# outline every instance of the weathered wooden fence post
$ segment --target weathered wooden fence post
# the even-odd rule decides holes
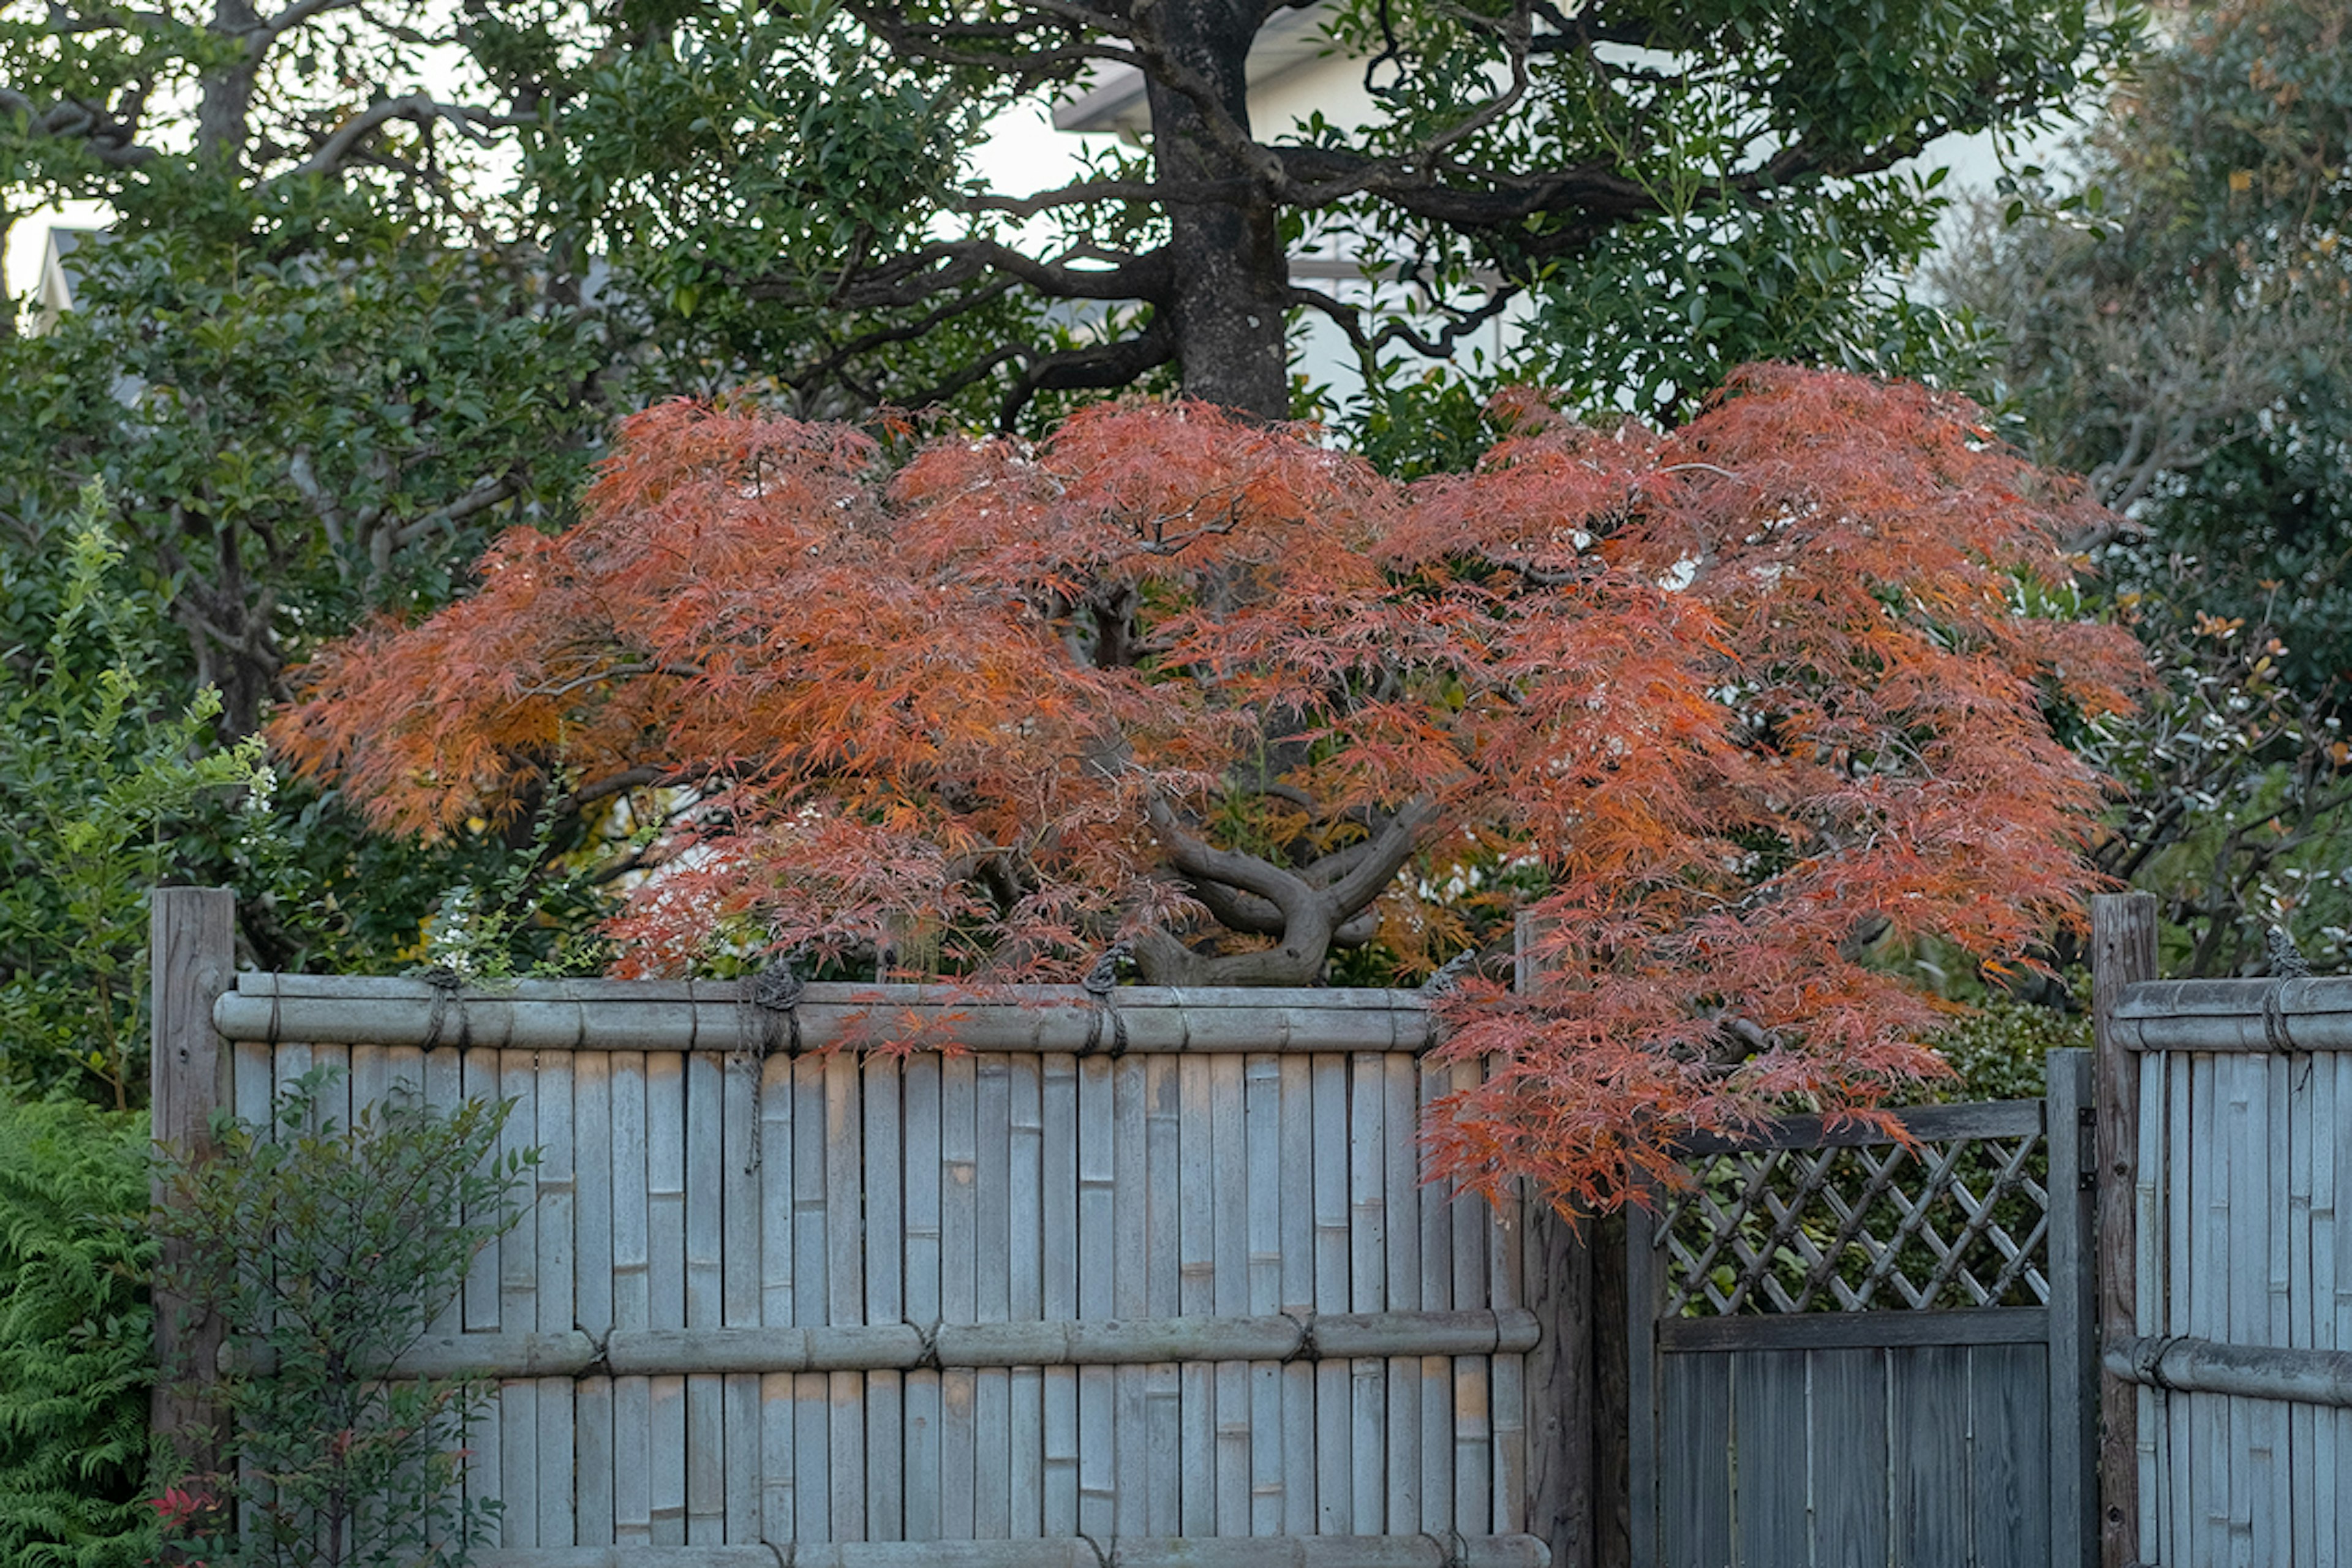
[[[2095,1089],[2098,1201],[2096,1253],[2099,1331],[2102,1347],[2127,1342],[2136,1332],[2136,1175],[2137,1168],[2138,1063],[2112,1026],[2113,1011],[2125,985],[2157,978],[2156,900],[2148,893],[2095,896],[2092,901],[2092,953],[2095,1054]],[[2137,1388],[2108,1373],[2101,1377],[2098,1452],[2100,1561],[2103,1568],[2133,1568],[2139,1561],[2137,1532]]]
[[[214,1002],[233,983],[235,895],[222,889],[167,888],[154,889],[151,899],[152,1032],[151,1047],[151,1123],[153,1141],[181,1158],[199,1157],[211,1150],[210,1121],[215,1109],[227,1103],[230,1058],[214,1027]],[[213,1413],[191,1382],[210,1378],[221,1337],[219,1324],[194,1320],[184,1299],[159,1284],[153,1297],[160,1377],[152,1396],[151,1425],[159,1440],[169,1444],[184,1474],[217,1469]],[[184,1243],[166,1242],[160,1260],[159,1278],[167,1280],[188,1262]],[[160,1205],[165,1196],[159,1179],[152,1196]]]
[[[1622,1226],[1590,1215],[1575,1226],[1532,1194],[1520,1203],[1524,1304],[1542,1324],[1540,1342],[1528,1356],[1526,1387],[1528,1431],[1528,1532],[1546,1542],[1554,1568],[1620,1568],[1624,1531],[1622,1468],[1624,1439],[1610,1428],[1627,1420],[1623,1367],[1624,1338],[1601,1301],[1601,1277],[1610,1249],[1622,1250]],[[1515,989],[1531,994],[1538,977],[1534,922],[1522,913],[1516,930]]]
[[[1537,1197],[1523,1204],[1524,1304],[1542,1324],[1542,1338],[1528,1357],[1526,1384],[1529,1451],[1528,1532],[1546,1542],[1554,1568],[1602,1568],[1597,1549],[1599,1468],[1595,1438],[1601,1414],[1595,1384],[1593,1221],[1587,1219],[1582,1234]]]

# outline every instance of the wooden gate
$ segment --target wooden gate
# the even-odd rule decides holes
[[[2089,1478],[2095,1378],[2089,1235],[2088,1052],[2052,1052],[2048,1100],[1924,1108],[1905,1113],[1907,1145],[1866,1130],[1793,1118],[1747,1139],[1695,1141],[1686,1150],[1690,1181],[1629,1224],[1634,1568],[2083,1568],[2095,1544]]]
[[[1543,1336],[1520,1293],[1523,1227],[1423,1179],[1415,1131],[1423,1105],[1478,1069],[1423,1065],[1434,1025],[1410,993],[1044,991],[992,1001],[929,987],[811,986],[790,1002],[751,983],[530,982],[474,992],[414,980],[228,973],[226,895],[174,889],[157,898],[157,1135],[197,1141],[214,1103],[256,1121],[289,1078],[324,1063],[346,1068],[347,1108],[404,1088],[434,1104],[480,1095],[514,1100],[508,1141],[544,1151],[522,1223],[483,1255],[405,1370],[498,1379],[491,1415],[469,1435],[468,1491],[503,1502],[503,1552],[512,1568],[675,1564],[874,1568],[1278,1563],[1301,1568],[1537,1568],[1547,1547],[1528,1531],[1527,1361]],[[913,1029],[959,1049],[891,1056],[843,1048]]]

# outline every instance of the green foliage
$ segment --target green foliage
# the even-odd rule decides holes
[[[1317,230],[1398,280],[1388,308],[1412,312],[1411,298],[1460,298],[1480,274],[1526,280],[1533,307],[1518,345],[1496,375],[1562,389],[1570,405],[1678,424],[1739,363],[1775,360],[1906,375],[1949,384],[1972,376],[1988,351],[1962,319],[1906,299],[1899,278],[1927,253],[1947,199],[1941,174],[1893,166],[1892,149],[1916,154],[1945,132],[2016,133],[2052,123],[2076,94],[2123,58],[2141,23],[2128,5],[2102,16],[2074,0],[1936,0],[1896,6],[1859,0],[1779,7],[1733,0],[1673,6],[1591,7],[1559,27],[1636,46],[1591,69],[1550,69],[1579,56],[1538,54],[1524,92],[1505,114],[1478,118],[1502,72],[1493,11],[1351,0],[1333,27],[1351,53],[1384,62],[1370,79],[1385,118],[1361,133],[1310,122],[1304,140],[1394,152],[1442,136],[1454,170],[1607,169],[1648,213],[1613,224],[1558,208],[1516,224],[1460,226],[1410,216],[1371,200],[1345,203],[1316,220]],[[1759,145],[1789,155],[1762,161]]]
[[[209,687],[176,713],[152,699],[153,601],[121,584],[121,552],[108,535],[103,490],[88,486],[58,572],[49,582],[16,578],[10,611],[33,599],[31,615],[10,614],[19,634],[40,637],[13,649],[5,726],[0,726],[0,826],[9,845],[8,876],[0,884],[0,931],[8,946],[0,986],[0,1072],[40,1092],[98,1093],[121,1110],[144,1088],[136,1020],[142,976],[144,894],[173,862],[168,832],[205,790],[268,786],[257,737],[221,750],[206,745],[219,698]],[[43,588],[56,593],[53,604],[38,603]]]
[[[1995,386],[2021,419],[2021,434],[2043,459],[2087,473],[2103,497],[2147,528],[2146,542],[2116,552],[2109,568],[2120,587],[2173,598],[2182,625],[2200,612],[2261,625],[2279,636],[2284,677],[2306,695],[2341,700],[2352,683],[2352,22],[2336,0],[2234,0],[2197,8],[2091,131],[2071,178],[2025,172],[2001,225],[1989,214],[1937,275],[1948,292],[2006,340]],[[2179,565],[2193,567],[2194,595],[2171,593]]]
[[[146,1478],[152,1330],[147,1282],[156,1249],[143,1225],[150,1193],[145,1113],[113,1113],[70,1102],[18,1103],[0,1098],[0,1559],[25,1568],[127,1568],[148,1561],[155,1541],[153,1512],[140,1500]]]
[[[486,1391],[477,1383],[453,1380],[382,1381],[371,1375],[421,1340],[431,1315],[454,1294],[475,1255],[519,1217],[513,1203],[538,1153],[497,1148],[511,1103],[467,1102],[446,1115],[398,1098],[338,1121],[331,1110],[340,1074],[322,1068],[299,1078],[276,1100],[269,1126],[226,1120],[215,1126],[216,1152],[200,1163],[170,1165],[161,1231],[189,1245],[189,1267],[173,1284],[225,1323],[239,1352],[212,1395],[224,1414],[228,1467],[222,1474],[184,1479],[173,1503],[191,1551],[209,1563],[297,1568],[459,1564],[494,1524],[495,1505],[457,1496],[463,1426]],[[229,1503],[245,1509],[246,1529],[234,1530]]]
[[[2087,1047],[2092,1044],[2090,1016],[2084,1012],[2072,1012],[1995,994],[1933,1037],[1928,1043],[1952,1069],[1955,1077],[1930,1085],[1935,1100],[1954,1102],[2037,1098],[2046,1092],[2046,1055],[2050,1050]]]

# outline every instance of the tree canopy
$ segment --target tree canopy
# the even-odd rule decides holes
[[[2099,784],[2051,731],[2116,710],[2136,674],[2128,637],[2066,616],[2067,563],[2051,540],[2086,521],[2080,493],[2000,449],[1960,399],[1833,374],[1758,369],[1675,435],[1572,426],[1530,400],[1475,473],[1400,485],[1305,437],[1194,404],[1087,409],[1042,445],[944,437],[896,468],[865,434],[728,406],[670,402],[631,419],[567,533],[509,532],[483,562],[481,592],[415,626],[380,625],[321,654],[274,738],[305,769],[340,781],[385,826],[431,832],[536,793],[633,801],[635,887],[615,926],[626,966],[676,969],[719,952],[839,958],[911,921],[939,931],[944,967],[974,982],[1076,975],[1118,939],[1149,981],[1192,984],[1318,983],[1335,954],[1371,943],[1408,971],[1431,964],[1522,900],[1538,917],[1546,986],[1512,1006],[1489,994],[1456,1039],[1501,1065],[1453,1125],[1451,1167],[1478,1179],[1525,1169],[1586,1200],[1623,1178],[1629,1115],[1720,1121],[1786,1093],[1850,1107],[1929,1063],[1914,1043],[1935,1005],[1867,959],[1873,942],[1936,935],[1998,963],[2073,915]]]
[[[788,383],[812,392],[830,382],[908,404],[988,388],[1008,425],[1033,397],[1175,379],[1186,395],[1273,418],[1291,410],[1285,324],[1300,311],[1328,317],[1356,346],[1376,384],[1389,362],[1452,355],[1472,331],[1511,310],[1531,318],[1522,374],[1594,404],[1685,412],[1732,366],[1749,358],[1880,361],[1889,342],[1916,352],[1933,328],[1872,287],[1924,250],[1939,202],[1930,176],[1899,170],[1942,133],[2036,125],[2118,57],[2129,35],[2075,0],[1937,0],[1895,6],[1848,0],[1800,7],[1621,0],[1301,5],[1232,0],[852,4],[835,13],[672,7],[660,28],[565,111],[583,145],[625,168],[651,167],[647,138],[690,180],[635,185],[604,208],[618,250],[656,239],[668,292],[789,351],[767,362]],[[1114,78],[1135,82],[1149,108],[1141,147],[1099,160],[1083,179],[1035,195],[956,187],[933,209],[887,214],[842,182],[903,192],[914,150],[935,148],[940,101],[991,105],[1040,90],[1066,95]],[[1246,60],[1262,34],[1306,26],[1364,67],[1371,123],[1253,124]],[[708,89],[790,40],[801,52],[812,24],[840,38],[838,85],[732,96]],[[1308,249],[1358,259],[1380,285],[1374,300],[1293,281],[1290,258]],[[815,156],[787,171],[775,153],[822,129]],[[1076,308],[1038,317],[1038,300]]]
[[[2101,554],[2106,590],[2165,668],[2166,692],[2102,754],[2131,794],[2100,854],[2105,868],[2161,895],[2168,973],[2259,973],[2271,927],[2290,929],[2317,963],[2337,962],[2352,940],[2343,702],[2352,685],[2352,42],[2343,7],[2315,0],[2236,0],[2193,10],[2113,100],[2062,174],[2027,181],[1936,267],[1939,281],[2003,341],[1998,385],[2023,444],[2042,460],[2084,471],[2099,497],[2130,518]]]
[[[1938,268],[1943,283],[2006,341],[2001,395],[2013,402],[2036,455],[2088,475],[2103,500],[2133,515],[2148,542],[2117,561],[2122,584],[2179,600],[2184,624],[2201,612],[2268,626],[2282,635],[2281,667],[2306,695],[2352,679],[2352,61],[2346,12],[2329,0],[2233,0],[2189,16],[2175,41],[2151,55],[2086,138],[2078,169],[2021,190],[2006,225],[1990,224]]]

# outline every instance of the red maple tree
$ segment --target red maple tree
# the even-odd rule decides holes
[[[1933,1061],[1914,1044],[1937,1006],[1864,950],[1932,935],[1997,962],[2074,916],[2099,783],[2052,734],[2123,707],[2138,669],[2126,635],[2063,616],[2070,567],[2055,541],[2093,518],[2081,491],[2000,447],[1963,399],[1835,374],[1755,368],[1675,434],[1575,426],[1528,398],[1475,472],[1402,486],[1298,431],[1254,426],[1199,405],[1110,405],[1077,414],[1046,444],[944,438],[895,468],[866,436],[733,407],[672,403],[629,420],[571,531],[509,533],[485,559],[478,594],[416,626],[375,626],[322,653],[274,738],[305,772],[335,777],[386,826],[429,832],[549,793],[589,802],[635,788],[665,826],[614,932],[633,972],[677,970],[709,948],[845,950],[889,921],[931,922],[951,973],[997,979],[1067,977],[1123,938],[1147,982],[1183,985],[1318,984],[1336,950],[1381,943],[1409,974],[1457,941],[1465,906],[1520,889],[1535,917],[1541,983],[1527,996],[1474,984],[1457,1004],[1450,1051],[1485,1055],[1488,1077],[1432,1131],[1444,1169],[1480,1185],[1526,1173],[1580,1207],[1610,1201],[1675,1127],[1724,1124],[1797,1096],[1834,1112],[1868,1105]]]

